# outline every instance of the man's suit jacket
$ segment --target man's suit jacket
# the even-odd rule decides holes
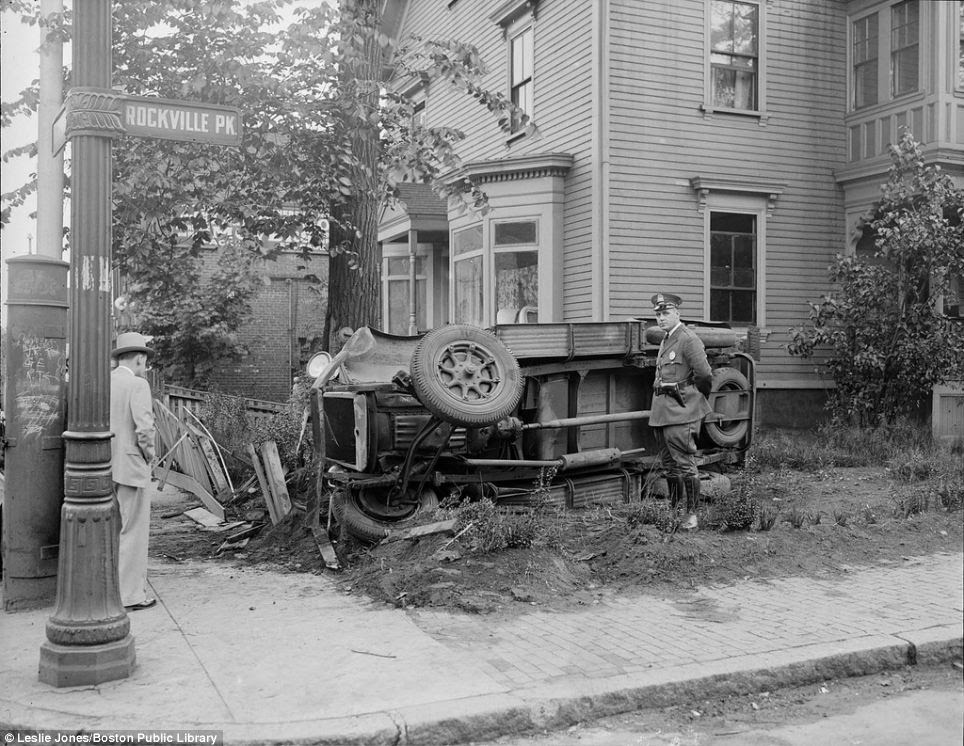
[[[712,371],[707,359],[703,343],[695,333],[681,323],[661,345],[657,359],[657,371],[649,424],[655,427],[682,424],[702,420],[711,410],[707,400],[696,387],[695,382],[706,382],[712,379]],[[683,404],[679,403],[673,396],[655,395],[660,383],[665,384],[680,383]]]
[[[151,464],[156,455],[155,438],[155,426],[150,388],[146,380],[137,376],[127,367],[120,365],[111,372],[110,424],[113,437],[111,443],[112,458],[111,463],[113,482],[136,487],[145,487],[150,484]]]

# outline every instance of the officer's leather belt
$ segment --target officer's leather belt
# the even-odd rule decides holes
[[[662,384],[656,387],[655,394],[657,396],[665,395],[675,390],[681,391],[690,386],[690,382],[678,382],[680,383],[666,384]]]

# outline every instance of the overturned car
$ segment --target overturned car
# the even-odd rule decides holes
[[[547,503],[568,507],[638,500],[651,477],[658,456],[656,440],[647,422],[661,332],[650,319],[614,322],[507,324],[487,330],[467,325],[447,325],[415,337],[399,337],[368,328],[358,329],[336,356],[310,372],[314,380],[311,408],[314,447],[332,493],[331,507],[340,524],[354,537],[375,542],[409,519],[438,506],[439,497],[452,494],[513,504]],[[709,400],[712,411],[704,420],[697,444],[701,472],[741,462],[750,446],[755,395],[753,358],[738,349],[736,333],[725,325],[687,321],[703,342],[714,374]]]

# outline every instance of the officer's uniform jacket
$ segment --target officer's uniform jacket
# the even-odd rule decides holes
[[[712,411],[706,399],[695,386],[696,381],[712,380],[712,371],[708,362],[703,343],[696,334],[681,323],[670,334],[661,344],[657,359],[656,375],[649,425],[656,427],[683,424],[701,420]],[[673,395],[661,394],[660,385],[677,383],[684,403],[679,403]]]
[[[113,482],[136,487],[146,487],[150,484],[151,470],[150,463],[156,456],[155,427],[150,386],[146,380],[137,376],[127,367],[119,365],[111,372],[110,424],[113,437],[111,441],[112,458],[111,465]]]

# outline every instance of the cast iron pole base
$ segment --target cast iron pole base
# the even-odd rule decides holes
[[[39,672],[39,681],[57,687],[83,686],[95,685],[110,681],[129,677],[135,665],[135,650],[133,637],[128,634],[125,638],[112,642],[93,646],[61,645],[46,641],[41,646]]]

